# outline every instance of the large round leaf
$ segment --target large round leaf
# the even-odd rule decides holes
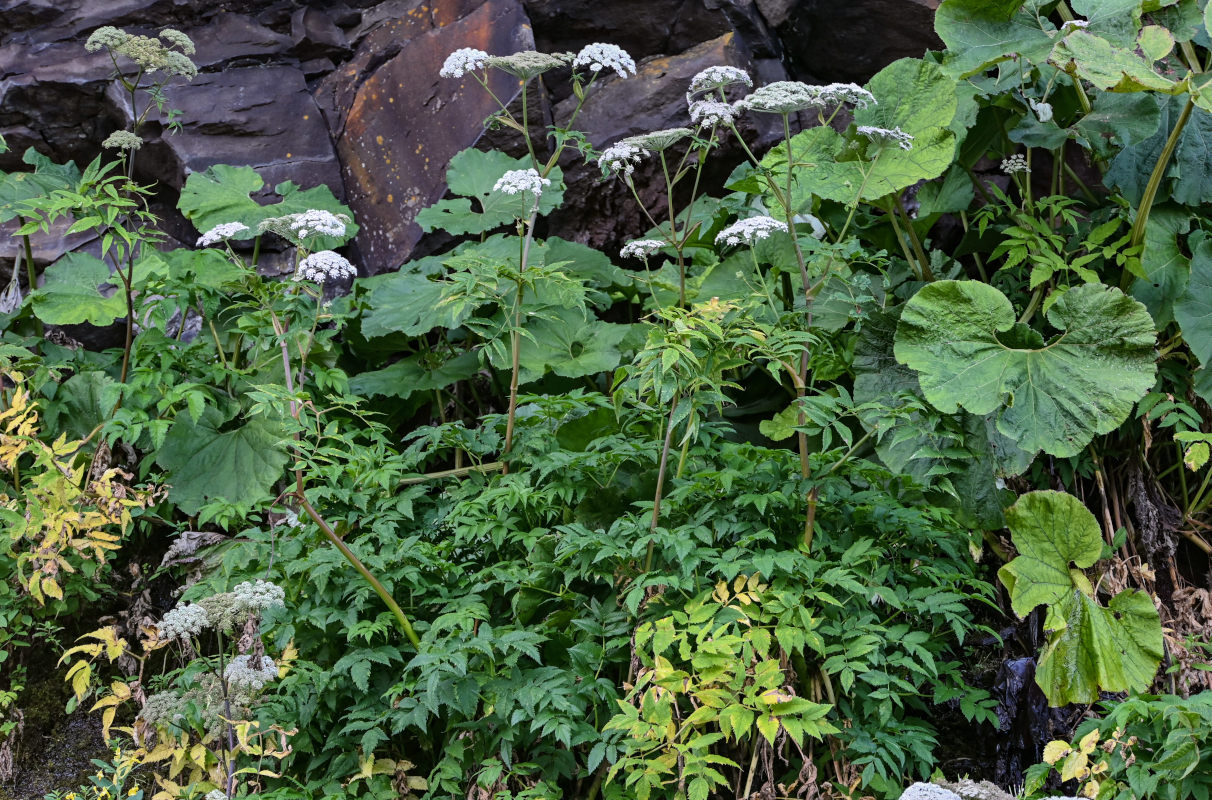
[[[58,325],[88,323],[98,326],[105,326],[126,315],[126,299],[123,292],[114,288],[120,284],[120,279],[112,275],[107,264],[88,253],[74,252],[65,255],[45,270],[43,286],[30,295],[34,314],[44,323]]]
[[[1095,283],[1070,289],[1048,310],[1047,321],[1060,333],[1047,343],[1039,333],[1017,322],[1011,302],[995,288],[976,281],[941,281],[924,286],[906,305],[896,332],[895,359],[917,371],[925,399],[947,414],[961,408],[980,416],[998,411],[997,429],[1029,454],[1041,450],[1061,458],[1078,454],[1096,434],[1110,433],[1124,421],[1135,403],[1152,385],[1156,369],[1154,346],[1156,330],[1144,306],[1115,289]]]
[[[935,30],[948,49],[947,66],[956,74],[965,75],[979,71],[986,66],[1017,54],[1032,64],[1046,58],[1054,45],[1049,33],[1053,28],[1044,16],[1025,9],[1021,0],[944,0],[938,8],[935,17]]]

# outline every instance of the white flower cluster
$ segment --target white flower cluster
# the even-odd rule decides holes
[[[289,217],[289,227],[300,238],[318,235],[341,237],[345,235],[347,218],[343,215],[334,214],[326,210],[312,209],[294,214]]]
[[[534,195],[536,201],[541,195],[545,186],[550,186],[551,182],[549,178],[544,178],[533,168],[522,170],[509,170],[493,185],[493,191],[509,195],[514,195],[528,193]]]
[[[1008,175],[1012,175],[1016,173],[1028,173],[1031,171],[1025,155],[1021,154],[1015,154],[1008,157],[1001,162],[1001,168],[1004,173]]]
[[[256,656],[244,655],[235,657],[225,668],[223,677],[229,685],[254,691],[261,689],[264,685],[276,679],[278,675],[277,667],[272,659],[267,656]]]
[[[751,78],[747,72],[739,68],[726,65],[719,65],[706,68],[698,73],[692,78],[687,94],[687,103],[692,103],[694,97],[699,94],[710,91],[736,85],[752,87],[753,83]]]
[[[200,634],[210,623],[207,612],[202,606],[191,603],[180,604],[164,615],[158,627],[160,637],[164,639],[183,639]]]
[[[624,258],[637,258],[645,260],[650,256],[658,252],[669,244],[663,240],[653,239],[639,239],[631,241],[624,245],[620,252],[620,256]]]
[[[210,791],[205,795],[203,800],[228,800],[226,792],[221,789],[215,789]]]
[[[572,61],[573,67],[586,66],[593,72],[597,73],[603,69],[613,69],[619,77],[624,78],[636,74],[636,64],[630,55],[624,50],[616,45],[607,43],[592,43],[582,48]]]
[[[208,247],[220,241],[224,241],[249,230],[248,226],[239,222],[230,222],[217,225],[202,235],[197,241],[196,247]]]
[[[174,693],[170,691],[153,694],[147,697],[138,717],[149,725],[173,723],[181,714],[184,704],[181,699]]]
[[[232,591],[236,603],[251,613],[258,613],[273,607],[284,607],[285,594],[284,590],[273,582],[258,579],[253,582],[246,581],[236,585]]]
[[[609,147],[601,153],[597,163],[603,170],[616,174],[621,173],[626,176],[631,176],[636,166],[649,151],[623,140]]]
[[[138,150],[143,144],[143,140],[136,134],[130,131],[124,130],[117,130],[110,134],[102,143],[103,148]]]
[[[759,240],[768,238],[770,234],[777,231],[784,232],[788,230],[785,223],[768,216],[760,216],[739,220],[720,232],[716,238],[716,243],[728,245],[752,244]]]
[[[327,250],[314,253],[306,257],[299,263],[294,276],[295,281],[309,280],[321,284],[331,281],[356,277],[357,270],[348,260],[331,250]]]
[[[446,58],[443,66],[439,71],[440,77],[461,78],[465,73],[483,69],[487,63],[489,56],[485,51],[473,48],[460,48],[452,53]]]
[[[834,83],[823,86],[817,87],[822,107],[826,107],[842,103],[850,103],[860,108],[866,108],[877,103],[873,95],[867,90],[853,83]]]
[[[881,145],[894,144],[907,151],[911,149],[914,137],[897,127],[887,129],[874,126],[857,126],[857,133],[875,143]]]
[[[125,32],[112,26],[102,26],[92,33],[88,38],[85,44],[86,52],[96,52],[102,49],[114,49],[125,43],[129,37]]]
[[[1028,104],[1041,123],[1046,123],[1053,119],[1054,112],[1052,105],[1046,102],[1033,99],[1028,99]]]
[[[708,100],[699,100],[691,103],[689,110],[691,120],[698,126],[704,128],[732,124],[735,118],[736,110],[732,104],[720,101]]]
[[[196,48],[194,43],[190,37],[184,33],[178,30],[170,28],[165,28],[159,33],[159,37],[164,40],[171,46],[175,46],[182,52],[188,55],[192,55],[196,53]]]
[[[763,113],[787,114],[807,109],[821,107],[819,88],[797,81],[778,81],[759,88],[736,104],[738,110],[747,109]]]

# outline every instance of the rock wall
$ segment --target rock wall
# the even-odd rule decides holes
[[[139,155],[140,178],[161,183],[166,231],[185,242],[197,235],[185,221],[172,218],[173,198],[188,174],[218,163],[254,166],[270,187],[287,179],[306,187],[325,183],[353,208],[362,227],[351,254],[365,274],[393,269],[424,245],[415,212],[444,195],[445,164],[454,153],[482,139],[482,122],[493,109],[477,84],[439,78],[438,71],[449,51],[472,46],[499,55],[522,49],[575,50],[592,41],[610,41],[628,49],[640,65],[636,79],[602,78],[577,123],[599,147],[626,135],[688,123],[683,93],[690,76],[705,66],[724,62],[748,68],[762,83],[790,78],[812,81],[864,80],[891,60],[939,46],[930,27],[937,0],[429,0],[350,0],[334,2],[287,0],[0,0],[0,130],[12,151],[0,156],[0,170],[21,169],[20,156],[30,145],[57,160],[90,161],[105,137],[131,119],[130,101],[111,80],[113,66],[105,52],[86,54],[83,41],[101,24],[152,35],[165,26],[181,29],[195,40],[201,72],[192,83],[177,83],[166,93],[170,104],[181,111],[179,133],[146,126],[149,142]],[[591,169],[571,161],[565,167],[571,203],[551,220],[549,233],[601,245],[612,244],[646,227],[618,188],[598,183]],[[559,120],[569,109],[567,84],[554,81],[540,100],[547,118]],[[49,261],[81,242],[51,238],[39,243],[38,258]],[[517,92],[516,83],[497,73],[495,90],[504,98]],[[12,241],[0,235],[0,258],[12,256]],[[754,130],[756,139],[773,142],[775,130]]]

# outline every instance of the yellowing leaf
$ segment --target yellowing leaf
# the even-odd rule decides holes
[[[1083,737],[1079,743],[1079,751],[1087,755],[1093,752],[1096,748],[1100,738],[1100,734],[1097,728],[1096,728]]]
[[[1048,743],[1045,747],[1043,753],[1043,762],[1050,764],[1055,764],[1070,752],[1071,748],[1067,742],[1056,740]]]

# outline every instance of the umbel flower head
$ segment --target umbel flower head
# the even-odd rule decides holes
[[[196,247],[208,247],[218,242],[227,240],[249,230],[248,226],[239,222],[231,222],[218,224],[202,235],[196,242]]]
[[[460,48],[452,53],[446,58],[443,66],[439,71],[439,76],[451,78],[461,78],[466,73],[484,69],[490,57],[485,51],[473,48]]]
[[[687,100],[690,104],[696,95],[706,92],[738,85],[749,87],[753,85],[752,79],[747,72],[737,67],[725,65],[719,65],[706,68],[695,75],[692,79],[687,92]]]
[[[234,658],[224,669],[224,679],[232,686],[253,691],[259,690],[266,684],[274,680],[278,677],[277,667],[272,659],[267,656],[243,655]]]
[[[206,609],[199,605],[191,603],[179,604],[165,615],[158,626],[160,637],[164,639],[185,639],[199,634],[211,624]]]
[[[123,31],[113,26],[102,26],[92,33],[88,38],[85,44],[86,52],[96,52],[102,49],[115,50],[127,41],[130,36]]]
[[[1025,155],[1021,154],[1012,154],[1001,162],[1001,168],[1004,173],[1008,175],[1012,175],[1016,173],[1028,173],[1031,171]]]
[[[346,232],[346,225],[349,221],[349,216],[342,214],[334,214],[326,210],[311,209],[304,212],[293,214],[288,217],[288,227],[300,238],[321,235],[340,237],[344,236]]]
[[[543,191],[544,187],[550,186],[551,180],[543,177],[533,168],[507,171],[494,185],[493,190],[507,195],[532,194],[537,202]]]
[[[704,128],[730,124],[735,120],[736,110],[732,104],[715,100],[698,100],[691,103],[689,110],[691,120],[699,127]]]
[[[620,256],[624,258],[638,258],[646,261],[648,257],[658,252],[669,244],[665,241],[656,239],[640,239],[631,241],[624,245],[620,252]]]
[[[523,80],[528,80],[557,67],[564,66],[567,62],[567,58],[562,55],[548,54],[535,51],[522,51],[506,56],[489,56],[486,63],[490,66],[516,76]]]
[[[739,110],[747,109],[763,113],[787,114],[811,108],[818,108],[822,106],[819,88],[797,81],[779,81],[761,87],[735,104]]]
[[[192,40],[185,34],[174,29],[165,29],[160,35],[164,41],[154,37],[128,34],[111,26],[104,26],[95,30],[86,42],[85,49],[89,52],[96,52],[102,49],[125,56],[148,72],[162,71],[168,74],[191,79],[197,75],[198,68],[188,56],[196,51]]]
[[[624,139],[621,143],[627,143],[644,150],[650,150],[660,152],[670,147],[683,139],[692,135],[693,131],[688,128],[678,127],[641,134]]]
[[[732,246],[743,244],[753,244],[757,241],[768,238],[770,234],[777,231],[784,232],[788,230],[785,223],[768,216],[758,216],[737,221],[720,232],[716,238],[716,245],[722,244]]]
[[[277,607],[284,607],[285,595],[284,590],[273,582],[258,579],[252,582],[246,581],[236,585],[232,591],[234,602],[249,613],[258,614],[270,608]]]
[[[911,149],[914,137],[897,127],[889,129],[872,126],[857,126],[857,133],[873,143],[882,146],[894,144],[907,151]]]
[[[110,148],[126,150],[137,150],[142,146],[143,140],[136,134],[130,131],[123,130],[113,131],[101,144],[105,148]]]
[[[620,78],[627,78],[629,72],[632,76],[636,74],[636,64],[630,55],[624,50],[616,45],[607,43],[592,43],[581,49],[574,58],[572,62],[573,67],[585,66],[595,73],[599,72],[604,69],[613,69]]]
[[[346,278],[355,278],[357,273],[356,269],[348,260],[331,250],[324,250],[309,255],[299,263],[293,279],[297,281],[307,280],[322,284]]]
[[[622,174],[626,178],[633,174],[635,167],[645,155],[649,155],[649,151],[634,144],[627,140],[622,140],[603,151],[599,157],[598,162],[604,173]]]
[[[866,108],[877,103],[873,95],[867,90],[853,83],[834,83],[817,87],[822,106],[826,107],[848,102],[860,108]]]

